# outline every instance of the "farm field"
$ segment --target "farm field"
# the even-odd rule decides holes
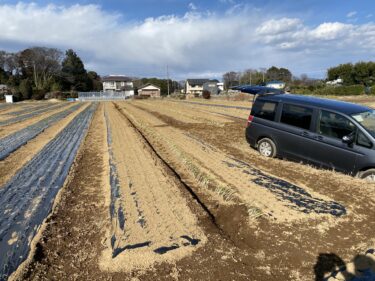
[[[92,103],[26,103],[0,107],[0,280],[114,280],[325,280],[346,280],[359,269],[375,268],[375,234],[375,189],[373,184],[338,173],[283,160],[263,158],[245,142],[244,131],[252,102],[236,101],[164,100],[138,100]],[[352,98],[349,100],[375,107],[375,99]]]

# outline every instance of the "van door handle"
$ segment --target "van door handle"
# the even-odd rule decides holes
[[[314,138],[317,140],[322,141],[323,139],[323,137],[321,136],[315,136]]]

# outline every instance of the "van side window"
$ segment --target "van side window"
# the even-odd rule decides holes
[[[313,113],[313,109],[307,107],[299,106],[288,104],[284,104],[283,107],[280,122],[286,124],[294,126],[308,130],[310,127],[311,122]]]
[[[358,131],[357,140],[356,144],[360,146],[366,147],[367,148],[371,148],[373,144],[371,142],[359,129]]]
[[[254,103],[251,114],[252,115],[255,117],[273,121],[275,118],[277,103],[264,101],[259,100]]]
[[[318,132],[322,135],[335,138],[342,139],[342,137],[346,136],[352,133],[356,130],[356,126],[348,119],[342,115],[327,111],[322,110],[320,115],[320,119],[318,123]]]

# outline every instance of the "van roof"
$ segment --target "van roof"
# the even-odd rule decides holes
[[[270,100],[280,102],[289,102],[304,105],[308,105],[336,111],[341,112],[348,115],[363,112],[371,109],[368,107],[352,103],[330,99],[320,98],[308,96],[299,95],[291,94],[273,94],[271,95],[263,95],[258,97],[258,99],[263,100]]]

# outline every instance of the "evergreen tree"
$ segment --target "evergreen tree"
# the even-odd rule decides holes
[[[19,86],[19,90],[21,97],[23,100],[30,99],[33,93],[32,86],[32,84],[29,79],[22,79]]]
[[[89,87],[88,87],[90,82],[88,77],[87,72],[82,61],[76,53],[72,49],[66,50],[66,56],[62,63],[62,76],[64,85],[64,89],[68,90],[83,91],[87,91]]]

